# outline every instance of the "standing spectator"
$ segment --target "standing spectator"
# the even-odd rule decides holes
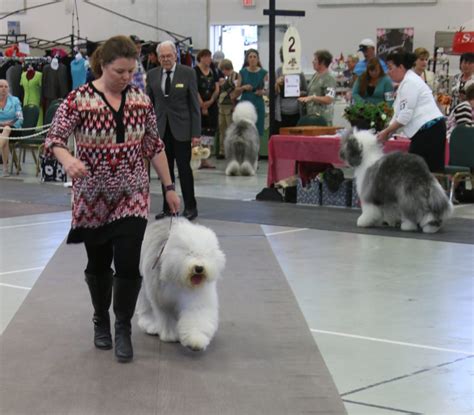
[[[218,107],[217,100],[219,96],[219,80],[217,71],[212,70],[211,66],[212,60],[212,55],[210,49],[203,49],[198,52],[196,59],[198,63],[195,67],[198,90],[198,96],[201,112],[201,132],[202,136],[206,137],[206,142],[201,138],[201,143],[203,146],[212,147],[218,124]],[[212,165],[206,159],[202,159],[199,168],[216,168]]]
[[[200,108],[197,89],[196,72],[191,68],[177,63],[177,52],[174,43],[170,41],[164,41],[158,45],[157,50],[161,67],[153,69],[148,73],[147,92],[154,104],[156,113],[159,133],[164,142],[169,168],[169,172],[173,182],[175,181],[174,164],[176,160],[184,203],[183,216],[190,220],[196,218],[198,214],[197,205],[194,192],[194,183],[193,174],[190,166],[191,156],[191,145],[198,145],[200,141],[201,129]],[[156,219],[161,219],[171,215],[172,211],[164,198],[162,212],[156,215]],[[166,190],[163,185],[163,195]]]
[[[460,58],[460,73],[454,76],[452,86],[453,84],[452,93],[452,99],[451,108],[456,107],[460,102],[464,101],[465,97],[465,84],[469,81],[474,79],[474,53],[463,53]]]
[[[386,141],[397,129],[403,129],[404,133],[411,139],[409,152],[419,155],[424,158],[431,172],[440,172],[444,170],[446,133],[446,125],[445,120],[435,101],[431,90],[423,80],[411,69],[415,63],[416,57],[413,53],[405,52],[394,52],[387,56],[389,75],[394,82],[400,83],[394,104],[394,115],[388,127],[380,132],[378,136],[380,141]]]
[[[391,106],[393,103],[393,87],[392,82],[388,76],[384,72],[380,64],[380,61],[376,58],[371,58],[368,63],[366,71],[356,80],[352,92],[352,97],[355,103],[364,102],[376,104],[386,101]]]
[[[328,125],[332,125],[334,110],[334,102],[336,94],[336,81],[333,75],[328,70],[333,58],[330,52],[326,50],[319,50],[314,53],[313,67],[316,71],[311,80],[308,86],[308,96],[298,98],[298,101],[306,104],[306,115],[320,116],[324,117]]]
[[[235,102],[234,92],[238,78],[238,74],[234,71],[232,62],[228,59],[224,59],[219,63],[219,68],[224,75],[224,80],[220,82],[220,92],[218,101],[219,111],[219,153],[217,157],[219,159],[225,159],[224,145],[225,133],[228,127],[232,122],[232,113]]]
[[[157,46],[156,44],[150,44],[148,48],[148,52],[144,58],[143,61],[143,65],[145,69],[146,73],[147,72],[152,69],[157,68],[159,65],[158,55],[156,50]]]
[[[468,81],[465,86],[465,100],[454,107],[449,116],[448,121],[448,137],[456,126],[463,124],[470,127],[474,127],[474,81]]]
[[[145,71],[142,62],[141,52],[142,50],[142,41],[139,37],[135,35],[131,35],[130,38],[135,45],[137,52],[137,58],[136,67],[131,83],[132,85],[138,87],[141,91],[145,91]]]
[[[285,78],[283,74],[283,67],[281,66],[276,69],[276,77],[275,90],[276,94],[275,113],[275,119],[277,123],[277,131],[282,127],[289,127],[296,126],[298,121],[301,116],[301,105],[298,101],[297,97],[284,97],[284,84]],[[301,71],[299,75],[300,92],[300,96],[307,96],[307,83],[304,75]],[[283,50],[281,46],[279,52],[280,56],[280,60],[283,64]]]
[[[376,45],[372,39],[367,38],[362,40],[359,44],[359,51],[363,53],[364,59],[359,61],[356,65],[354,69],[355,75],[359,76],[366,71],[367,64],[369,60],[376,57],[376,53],[375,49]],[[381,66],[382,66],[384,73],[387,73],[387,66],[385,62],[380,58],[379,58]]]
[[[45,141],[45,152],[57,158],[73,181],[72,226],[67,239],[67,243],[84,243],[88,259],[85,275],[94,308],[94,345],[100,349],[112,349],[109,310],[113,296],[113,308],[115,315],[115,354],[118,361],[124,363],[132,360],[131,323],[142,281],[139,269],[141,246],[149,212],[149,180],[143,157],[148,158],[168,191],[165,196],[172,212],[178,211],[180,203],[169,174],[164,146],[157,133],[155,112],[148,97],[137,88],[130,85],[137,59],[137,51],[132,41],[126,36],[116,36],[109,39],[95,51],[91,59],[91,66],[97,80],[81,86],[69,94],[58,109]],[[77,144],[75,157],[70,154],[67,147],[67,139],[73,133]],[[113,260],[115,272],[110,268]]]
[[[258,51],[254,49],[248,49],[245,53],[245,58],[243,68],[240,70],[236,89],[236,93],[241,94],[241,100],[246,101],[250,101],[256,108],[258,118],[256,126],[260,136],[262,137],[264,133],[265,111],[265,106],[263,96],[265,93],[265,83],[268,82],[268,73],[262,66],[259,57]]]
[[[427,66],[429,58],[429,54],[428,50],[422,47],[418,47],[420,48],[416,48],[414,52],[417,58],[415,62],[414,68],[414,72],[422,78],[425,82],[431,89],[431,90],[435,92],[435,74],[431,71],[427,70]]]
[[[8,167],[9,159],[9,137],[12,132],[12,128],[21,128],[23,121],[23,117],[21,104],[18,98],[9,94],[9,85],[7,81],[3,79],[0,79],[0,149],[2,157],[3,167],[3,177],[9,176],[9,171]]]
[[[359,61],[358,57],[354,55],[348,55],[346,61],[347,70],[344,70],[343,74],[346,79],[348,83],[348,87],[352,88],[356,78],[354,71],[356,65]]]

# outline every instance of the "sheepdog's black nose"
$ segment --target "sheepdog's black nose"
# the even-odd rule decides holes
[[[195,273],[200,274],[204,271],[204,267],[202,266],[197,265],[194,267]]]

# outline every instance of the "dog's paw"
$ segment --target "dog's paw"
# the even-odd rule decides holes
[[[360,227],[369,227],[373,225],[373,220],[366,215],[364,215],[362,214],[357,220],[357,226]]]
[[[417,231],[418,229],[417,224],[414,223],[408,220],[403,220],[400,227],[402,231]]]
[[[160,339],[160,340],[164,342],[168,342],[173,343],[171,342],[176,342],[179,340],[178,335],[175,330],[165,329],[159,333]]]
[[[155,335],[155,336],[159,334],[159,328],[157,323],[150,318],[146,316],[140,316],[138,320],[138,326],[149,335]]]
[[[202,333],[198,333],[194,332],[196,333],[189,334],[182,337],[180,341],[183,346],[188,348],[194,351],[204,351],[210,343],[210,339],[206,335]]]

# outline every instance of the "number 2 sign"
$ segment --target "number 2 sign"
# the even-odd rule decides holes
[[[299,74],[301,71],[301,43],[299,34],[297,30],[294,26],[290,26],[285,33],[282,46],[283,50],[283,75],[292,74]]]

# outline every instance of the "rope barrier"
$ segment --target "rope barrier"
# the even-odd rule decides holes
[[[25,140],[40,136],[46,135],[49,130],[49,128],[45,129],[40,131],[40,132],[26,136],[16,137],[2,137],[0,134],[0,138],[2,138],[8,140],[22,141]],[[16,129],[13,131],[21,131],[20,129]],[[29,129],[24,129],[25,131],[29,130],[32,128],[27,128]],[[35,130],[37,129],[36,127]]]
[[[46,129],[44,128],[49,127],[53,124],[51,123],[47,124],[45,124],[41,126],[30,127],[24,128],[11,128],[12,131],[29,131],[31,130]],[[3,130],[4,126],[0,126],[0,131]]]

